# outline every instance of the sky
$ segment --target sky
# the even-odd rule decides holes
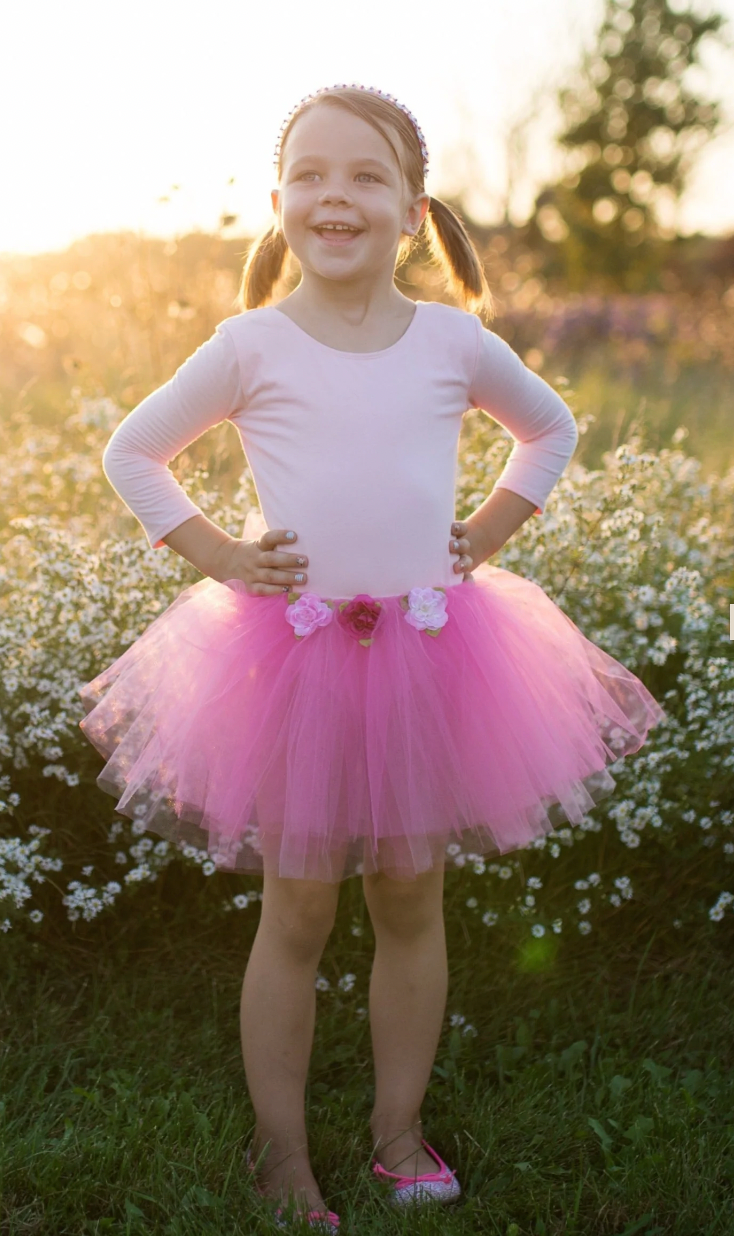
[[[355,4],[282,0],[275,5],[234,0],[125,0],[15,0],[0,19],[0,254],[55,251],[90,233],[131,229],[142,234],[172,237],[193,229],[214,230],[223,211],[238,216],[235,233],[252,236],[270,221],[273,148],[282,120],[303,95],[340,81],[358,81],[393,94],[415,114],[425,134],[432,160],[426,188],[436,196],[460,191],[473,182],[466,204],[481,223],[497,222],[507,206],[513,223],[525,221],[537,191],[559,168],[553,140],[561,122],[553,103],[554,90],[571,73],[584,47],[592,47],[604,0],[469,0],[398,8],[392,0]],[[732,128],[703,151],[678,211],[677,226],[682,233],[728,234],[734,227],[734,52],[711,47],[699,83],[702,93],[721,100]],[[524,156],[508,177],[507,130],[527,114],[533,114]],[[717,0],[715,9],[727,17],[734,33],[734,0]],[[708,11],[707,0],[693,0],[696,7]]]

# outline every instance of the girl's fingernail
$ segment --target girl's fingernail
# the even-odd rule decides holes
[[[453,543],[453,546],[454,550],[458,551],[459,547],[459,543],[456,539]]]
[[[287,531],[286,534],[286,538],[290,540],[294,539],[295,535],[295,531]]]

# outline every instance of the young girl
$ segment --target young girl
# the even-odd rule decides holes
[[[315,973],[335,917],[340,881],[360,874],[377,941],[368,1002],[377,1081],[371,1127],[375,1171],[393,1202],[451,1200],[462,1192],[455,1174],[423,1137],[420,1113],[442,1026],[448,986],[442,899],[445,859],[519,850],[562,822],[576,823],[615,786],[607,766],[639,748],[665,714],[639,679],[585,637],[538,585],[486,562],[531,515],[539,515],[575,449],[578,433],[569,407],[472,311],[492,308],[479,258],[457,215],[424,190],[427,149],[418,123],[400,102],[370,87],[338,85],[303,98],[280,129],[273,224],[252,249],[243,274],[243,312],[225,319],[167,383],[143,400],[115,430],[102,457],[106,475],[156,548],[168,545],[203,573],[123,654],[80,692],[86,712],[80,728],[107,760],[97,784],[120,799],[116,808],[160,835],[205,846],[220,868],[263,873],[262,914],[244,979],[241,1013],[244,1066],[257,1121],[248,1165],[285,1226],[286,1201],[300,1204],[313,1228],[337,1231],[309,1164],[304,1099],[315,1017]],[[205,430],[227,418],[237,426],[255,481],[267,529],[254,539],[227,536],[185,494],[166,465]],[[458,441],[464,412],[481,407],[514,436],[514,447],[490,495],[466,521],[452,522]],[[395,266],[425,222],[430,244],[463,308],[406,299],[394,284]],[[268,304],[290,250],[300,262],[301,281],[279,304]]]

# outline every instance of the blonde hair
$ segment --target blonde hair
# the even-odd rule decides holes
[[[443,274],[449,291],[465,309],[494,317],[494,304],[479,255],[458,214],[440,199],[431,196],[425,220],[429,252]],[[345,86],[309,100],[293,113],[281,136],[278,158],[278,178],[282,173],[283,152],[289,132],[297,119],[316,106],[339,106],[347,109],[367,122],[381,134],[391,147],[409,190],[415,196],[424,192],[423,157],[416,131],[411,121],[399,107],[377,95]],[[260,307],[271,298],[274,287],[284,275],[290,249],[275,219],[253,242],[248,252],[236,302],[242,310]],[[421,227],[415,237],[403,236],[398,249],[396,267],[407,257],[421,232]]]

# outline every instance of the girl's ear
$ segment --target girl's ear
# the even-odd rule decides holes
[[[278,214],[279,206],[279,191],[276,187],[276,189],[271,190],[271,201],[273,212],[276,216]]]
[[[416,234],[424,221],[430,205],[430,196],[426,193],[421,193],[414,200],[409,207],[405,217],[403,228],[403,232],[411,236]]]

